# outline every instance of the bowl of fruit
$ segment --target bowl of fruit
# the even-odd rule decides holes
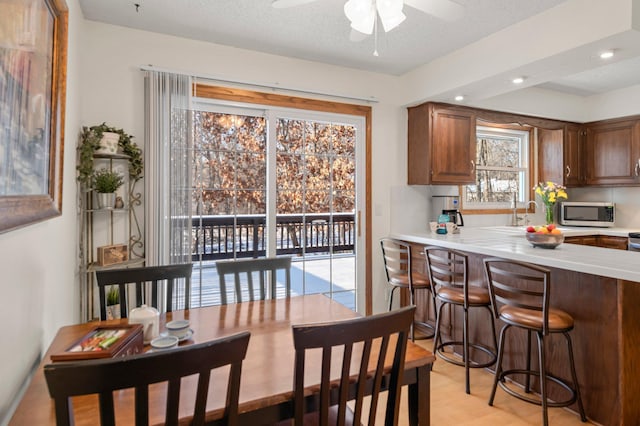
[[[564,240],[564,236],[560,230],[559,231],[554,224],[543,226],[529,226],[526,230],[526,239],[535,247],[550,249],[553,249],[562,244]]]

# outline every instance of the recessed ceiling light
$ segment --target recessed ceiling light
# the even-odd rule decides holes
[[[458,95],[454,97],[455,101],[460,101],[464,100],[464,96],[462,95]]]
[[[517,77],[512,80],[512,83],[516,84],[520,84],[524,82],[524,77]]]
[[[603,59],[608,59],[614,56],[614,52],[611,50],[607,51],[605,51],[600,54],[600,58]]]

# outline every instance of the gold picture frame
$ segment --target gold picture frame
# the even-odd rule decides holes
[[[0,16],[0,134],[0,233],[60,215],[62,211],[63,146],[65,117],[68,8],[64,0],[16,0],[3,4]]]

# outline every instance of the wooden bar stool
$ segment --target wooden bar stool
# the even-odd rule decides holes
[[[388,238],[380,239],[387,281],[391,288],[389,298],[389,311],[391,311],[393,304],[393,295],[396,289],[400,288],[404,288],[409,291],[410,305],[415,305],[415,290],[426,290],[431,292],[431,288],[429,278],[425,275],[415,271],[412,268],[412,250],[409,244],[401,241]],[[434,326],[426,322],[419,322],[420,325],[435,331]],[[411,340],[415,341],[415,320],[411,328]],[[435,299],[432,292],[429,296],[433,303],[435,314]],[[427,339],[433,337],[433,334],[423,337]]]
[[[498,384],[509,394],[524,401],[542,406],[544,426],[548,425],[547,407],[565,407],[577,402],[582,422],[587,420],[581,398],[574,362],[571,338],[569,332],[574,328],[574,320],[569,314],[561,310],[549,307],[550,289],[550,270],[538,266],[520,262],[489,258],[484,261],[494,315],[506,323],[501,330],[496,371],[492,392],[488,403],[492,407]],[[573,386],[565,380],[547,373],[545,365],[545,337],[553,333],[561,333],[566,339]],[[521,328],[527,331],[526,369],[511,369],[503,371],[502,365],[506,333],[511,327]],[[552,382],[569,392],[569,398],[563,401],[552,401],[548,399],[547,380]],[[531,332],[537,333],[539,371],[531,370]],[[517,391],[514,386],[507,386],[505,379],[513,375],[525,375],[524,393]],[[540,398],[531,397],[531,376],[539,377]]]
[[[468,285],[468,273],[467,256],[460,252],[437,247],[425,247],[424,251],[427,262],[432,292],[440,303],[437,314],[437,318],[433,352],[448,362],[465,367],[465,393],[470,394],[470,387],[469,368],[488,368],[496,362],[497,343],[495,335],[495,327],[494,318],[490,308],[490,297],[486,288]],[[469,335],[469,312],[470,308],[486,308],[490,315],[493,341],[493,349],[480,343],[470,342]],[[443,341],[440,330],[443,308],[446,305],[463,307],[463,341],[454,340]],[[489,360],[485,362],[477,362],[470,359],[469,349],[470,347],[481,351],[489,355]],[[445,352],[446,347],[462,346],[462,361]]]

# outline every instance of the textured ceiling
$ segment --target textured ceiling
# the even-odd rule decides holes
[[[270,0],[81,0],[80,4],[87,19],[269,53],[389,74],[400,75],[418,66],[562,2],[562,0],[455,0],[465,8],[464,17],[454,22],[446,22],[405,5],[406,21],[390,32],[378,34],[378,57],[373,56],[375,39],[373,35],[359,42],[350,41],[350,25],[343,11],[344,0],[318,0],[303,5],[282,9],[272,8]],[[141,4],[137,13],[134,3]]]
[[[565,2],[565,0],[452,0],[464,7],[464,17],[453,22],[444,21],[405,5],[406,21],[388,33],[380,32],[377,38],[378,57],[373,55],[376,45],[376,37],[370,36],[360,41],[351,41],[349,22],[342,11],[345,0],[317,0],[303,5],[282,9],[271,8],[271,0],[79,0],[86,19],[122,26],[274,54],[392,75],[401,75],[431,61],[523,20]],[[540,87],[585,96],[640,83],[640,59],[630,59],[540,84]]]

